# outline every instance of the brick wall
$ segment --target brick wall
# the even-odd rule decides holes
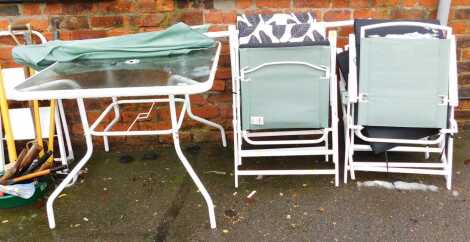
[[[163,29],[179,21],[193,24],[214,23],[213,29],[225,29],[225,25],[234,23],[236,14],[244,12],[314,11],[321,20],[327,21],[362,18],[416,19],[436,17],[437,0],[275,0],[240,0],[236,1],[218,0],[195,0],[191,1],[179,0],[104,0],[102,1],[61,1],[41,3],[7,4],[0,4],[0,29],[5,29],[9,23],[31,23],[34,28],[45,33],[48,38],[51,36],[52,22],[58,20],[62,39],[81,39],[120,35],[124,34]],[[192,97],[193,109],[195,113],[224,125],[230,136],[231,132],[231,88],[228,50],[225,45],[212,91]],[[470,0],[453,0],[449,21],[458,37],[459,81],[463,91],[470,90]],[[197,142],[218,140],[218,132],[207,128],[199,123],[187,121],[182,134],[184,142],[193,141]],[[80,140],[81,127],[74,102],[65,101],[74,140]],[[167,107],[161,106],[152,122],[139,124],[141,128],[169,127]],[[466,129],[470,129],[470,101],[462,101],[457,113],[460,125]],[[137,145],[169,143],[170,137],[162,136],[157,138],[153,137],[141,138],[127,138],[127,142]],[[0,47],[0,64],[7,66],[15,65],[10,59],[11,42],[2,39]],[[108,102],[90,100],[86,102],[90,112],[90,120],[95,120],[100,111]],[[139,110],[144,110],[149,107],[133,107],[127,107],[131,112],[122,116],[123,123],[117,126],[123,128],[136,116]],[[345,44],[347,35],[352,29],[348,27],[339,30],[339,45]],[[125,138],[113,138],[111,143],[118,144]],[[102,140],[94,138],[98,143]]]

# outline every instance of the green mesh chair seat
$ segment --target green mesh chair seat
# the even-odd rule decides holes
[[[277,65],[268,65],[243,75],[245,79],[241,81],[241,103],[242,129],[247,130],[278,129],[321,128],[328,128],[329,114],[329,80],[325,71],[316,69],[306,65],[298,64],[281,64]],[[311,45],[311,46],[256,48],[240,48],[240,67],[241,71],[252,69],[267,63],[280,62],[301,62],[317,66],[323,66],[329,69],[330,63],[330,47],[326,45]]]
[[[358,124],[368,126],[402,127],[415,128],[447,128],[447,104],[449,80],[449,58],[450,40],[444,39],[401,39],[379,38],[366,38],[361,40],[361,48],[360,52],[361,62],[361,67],[359,75],[359,94],[363,97],[364,101],[359,102],[358,113]]]

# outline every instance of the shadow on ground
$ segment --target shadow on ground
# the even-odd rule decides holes
[[[434,241],[470,241],[470,205],[470,165],[464,165],[464,160],[470,159],[470,134],[457,136],[456,143],[453,192],[446,190],[443,177],[374,173],[357,173],[357,181],[376,180],[420,182],[439,186],[439,192],[400,191],[377,188],[358,188],[355,181],[334,188],[332,176],[300,176],[264,177],[260,180],[253,177],[242,177],[239,189],[234,189],[232,150],[213,145],[201,145],[201,149],[186,149],[185,153],[208,189],[216,205],[217,230],[209,229],[207,209],[204,200],[180,164],[172,147],[150,151],[159,156],[129,153],[135,160],[128,163],[119,162],[120,153],[95,153],[85,172],[75,186],[65,190],[60,199],[56,200],[55,207],[57,226],[56,230],[49,230],[45,210],[45,200],[25,208],[0,210],[0,241],[250,241],[401,241],[405,240]],[[253,162],[255,166],[304,166],[308,165],[327,166],[323,161],[316,161],[311,158],[265,159]],[[257,190],[251,201],[245,198],[253,190]]]

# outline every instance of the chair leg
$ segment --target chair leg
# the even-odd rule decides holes
[[[338,139],[338,131],[337,124],[335,128],[332,132],[332,139],[333,157],[333,162],[335,166],[335,186],[338,187],[339,185],[339,158]]]
[[[430,152],[428,151],[424,153],[424,156],[426,160],[430,158]],[[426,139],[425,137],[425,140],[429,140],[428,136]],[[426,148],[429,148],[429,146],[426,146]]]
[[[452,186],[452,182],[453,164],[453,137],[449,135],[448,139],[447,140],[448,144],[447,145],[447,156],[446,154],[447,162],[446,167],[447,171],[446,180],[446,186],[448,190],[451,190]]]
[[[238,188],[239,183],[238,172],[238,168],[237,164],[235,164],[234,179],[235,188]]]
[[[325,149],[328,150],[329,146],[328,135],[325,140]],[[329,160],[329,155],[325,155],[325,161],[328,162]]]
[[[348,178],[349,161],[348,163],[349,138],[347,124],[344,124],[344,132],[345,138],[344,136],[345,141],[344,160],[344,172],[343,170],[344,175],[343,180],[344,184],[347,184]]]
[[[353,165],[354,147],[353,149],[354,143],[354,131],[352,130],[350,130],[351,133],[349,134],[350,144],[349,142],[348,153],[348,165],[350,173],[351,179],[351,180],[355,180],[356,179],[355,174],[354,167],[353,169]]]
[[[234,132],[233,137],[234,143],[233,147],[234,151],[234,180],[235,188],[238,188],[238,176],[239,156],[238,139],[236,129],[234,128]],[[233,120],[232,123],[233,127],[237,127],[236,126],[236,120]]]

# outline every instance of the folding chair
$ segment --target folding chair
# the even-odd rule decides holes
[[[65,165],[70,161],[74,159],[74,156],[69,133],[68,126],[62,102],[61,100],[57,100],[57,104],[55,107],[57,115],[54,116],[55,124],[55,136],[58,142],[59,156],[55,160],[60,162]],[[15,140],[34,140],[37,129],[34,125],[33,119],[35,119],[32,114],[30,108],[10,108],[9,113],[12,133]],[[8,93],[17,85],[26,80],[24,67],[17,67],[15,68],[0,68],[1,73],[5,87],[5,91],[8,98]],[[48,138],[49,136],[50,113],[51,107],[38,107],[41,124],[41,138]],[[3,169],[5,162],[5,153],[3,141],[7,140],[2,131],[2,120],[0,120],[0,174],[3,173]],[[11,30],[7,31],[0,31],[0,36],[9,36],[15,40],[19,44],[18,36],[24,36],[26,32],[25,30]],[[37,31],[31,30],[31,34],[39,39],[43,44],[47,41],[45,37]]]
[[[329,31],[328,39],[324,38],[327,27],[334,27],[348,24],[348,21],[332,23],[316,22],[313,14],[309,13],[238,16],[237,27],[229,25],[230,41],[230,50],[232,69],[234,145],[234,167],[235,187],[238,187],[239,176],[267,175],[335,175],[335,185],[339,184],[338,163],[337,103],[336,64],[336,31]],[[255,170],[239,169],[243,158],[251,157],[306,156],[325,156],[327,162],[332,155],[333,169],[272,170]]]
[[[355,171],[362,171],[441,175],[445,177],[447,188],[451,190],[453,142],[453,136],[457,131],[457,125],[454,116],[454,109],[458,104],[458,96],[455,36],[452,35],[451,28],[438,25],[430,21],[397,21],[355,20],[355,34],[349,34],[349,51],[338,55],[341,77],[340,85],[345,135],[345,160],[344,181],[347,182],[348,172],[355,180]],[[427,160],[432,152],[440,155],[439,161],[388,161],[388,152],[411,152],[424,153]],[[356,152],[372,152],[379,153],[385,152],[386,161],[357,161]]]

